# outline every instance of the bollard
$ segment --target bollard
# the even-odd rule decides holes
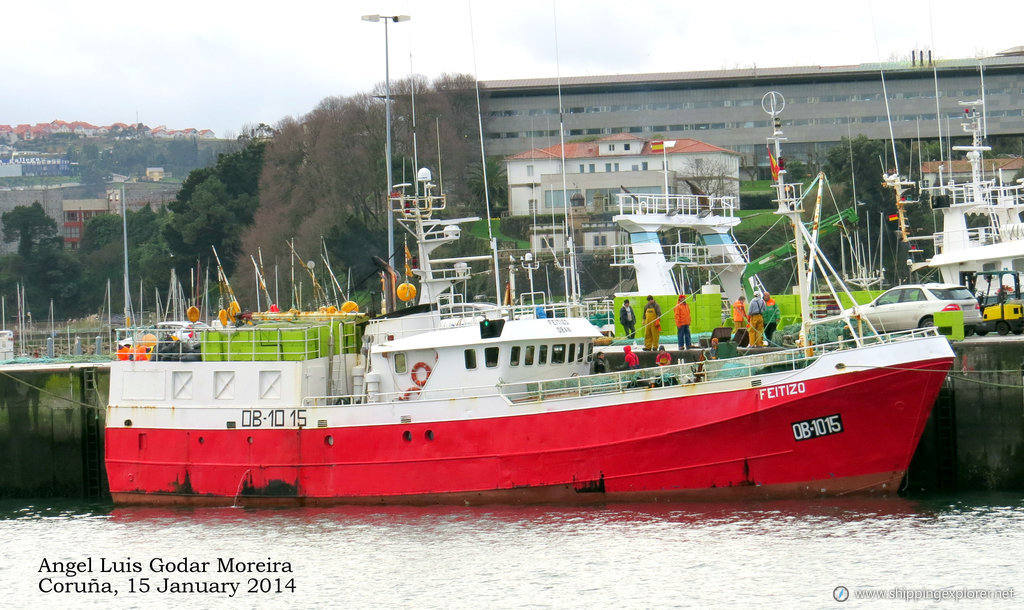
[[[95,338],[95,355],[102,355],[102,338],[99,334]]]
[[[47,357],[52,359],[54,356],[54,341],[53,337],[47,337],[46,343],[47,347]]]
[[[82,347],[80,338],[76,335],[73,347],[73,355],[78,356],[82,356]]]

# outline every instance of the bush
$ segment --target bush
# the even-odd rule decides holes
[[[773,209],[777,206],[772,201],[774,195],[770,193],[761,193],[757,194],[752,194],[744,195],[741,199],[741,209]]]

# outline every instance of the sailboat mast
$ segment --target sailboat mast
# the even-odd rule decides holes
[[[126,207],[125,190],[125,185],[122,181],[120,194],[121,204],[121,210],[123,226],[123,257],[124,263],[123,278],[124,306],[125,326],[131,328],[131,300],[129,282],[128,247]]]

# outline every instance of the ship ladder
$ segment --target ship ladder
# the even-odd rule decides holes
[[[340,354],[351,353],[358,353],[357,345],[356,324],[348,324],[343,321],[339,326],[341,330],[341,345],[339,351]]]
[[[100,432],[101,421],[100,414],[100,398],[97,380],[97,372],[95,368],[84,368],[80,380],[80,394],[82,398],[80,410],[82,420],[83,484],[86,497],[93,498],[98,498],[102,495],[103,443]]]

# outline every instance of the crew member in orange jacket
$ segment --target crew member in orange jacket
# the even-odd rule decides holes
[[[747,318],[746,309],[745,296],[741,295],[732,305],[732,311],[733,315],[732,317],[734,325],[734,332],[745,327],[745,323]]]
[[[677,327],[677,335],[678,349],[689,349],[693,346],[690,332],[691,316],[689,305],[686,300],[687,295],[681,293],[678,298],[678,302],[674,309],[675,323]]]

